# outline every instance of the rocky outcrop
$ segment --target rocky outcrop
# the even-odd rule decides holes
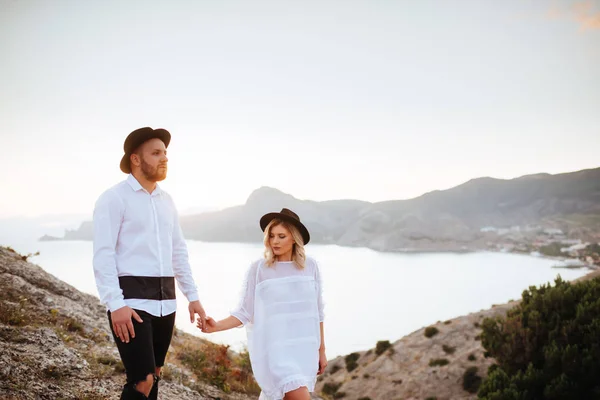
[[[26,256],[22,256],[9,249],[0,247],[0,360],[0,399],[117,399],[125,379],[121,362],[108,327],[105,309],[95,297],[80,292],[25,260]],[[254,391],[252,395],[234,392],[222,385],[218,387],[211,384],[210,377],[199,377],[196,370],[185,363],[186,358],[180,355],[196,351],[206,355],[206,346],[220,350],[218,346],[177,330],[172,343],[160,388],[162,399],[192,400],[211,399],[244,399],[257,398],[256,389],[249,376],[236,389]],[[244,372],[231,366],[232,376]],[[228,351],[230,360],[235,361],[237,356]]]
[[[422,400],[428,398],[443,400],[476,399],[475,395],[464,390],[462,385],[464,372],[471,367],[477,367],[478,376],[484,377],[493,360],[484,356],[484,350],[478,337],[480,333],[479,324],[487,317],[503,314],[516,303],[510,303],[487,310],[435,324],[418,330],[393,343],[381,342],[376,348],[340,357],[330,361],[323,376],[318,380],[317,391],[327,398],[343,398],[347,400],[355,400],[368,398],[372,400],[387,399]]]
[[[477,379],[486,377],[488,369],[495,361],[491,358],[487,358],[479,337],[481,333],[481,323],[485,318],[505,315],[508,310],[517,305],[520,301],[512,301],[506,304],[496,305],[489,309],[430,325],[414,332],[393,343],[380,341],[375,348],[338,357],[329,362],[324,374],[318,380],[316,391],[326,399],[363,400],[385,400],[392,399],[415,400],[431,399],[442,400],[456,400],[477,399],[476,394],[465,390],[463,386],[464,374],[470,369],[474,372],[473,376]],[[573,282],[600,277],[600,271],[593,271]]]

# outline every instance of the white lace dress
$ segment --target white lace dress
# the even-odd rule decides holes
[[[305,268],[300,271],[293,262],[276,262],[272,267],[267,267],[263,260],[256,261],[250,267],[246,277],[238,307],[230,313],[242,322],[246,328],[248,336],[248,348],[254,376],[262,391],[259,399],[277,400],[282,399],[287,392],[306,386],[310,392],[314,391],[318,367],[320,339],[320,322],[324,320],[321,282],[318,266],[315,260],[307,257]]]

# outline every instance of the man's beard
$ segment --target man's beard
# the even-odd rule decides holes
[[[141,168],[145,178],[149,181],[154,182],[158,182],[163,180],[166,178],[167,172],[166,164],[161,164],[166,168],[162,169],[158,167],[152,167],[149,163],[148,165],[142,157],[141,162]]]

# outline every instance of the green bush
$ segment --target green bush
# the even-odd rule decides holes
[[[342,368],[339,364],[336,364],[332,366],[330,372],[332,374],[334,374]]]
[[[377,342],[375,352],[378,357],[380,355],[393,345],[387,340],[384,341],[379,341]]]
[[[360,355],[359,353],[351,353],[345,357],[346,368],[349,373],[358,367],[357,360],[359,359]]]
[[[367,396],[365,397],[361,397],[357,400],[371,400],[371,398]]]
[[[443,351],[448,354],[453,354],[455,352],[456,348],[456,347],[449,346],[444,344],[442,347]]]
[[[179,360],[185,365],[189,367],[197,376],[227,393],[231,392],[230,377],[232,370],[231,366],[232,362],[228,354],[229,346],[210,343],[206,343],[200,347],[193,347],[190,345],[186,346],[178,355]]]
[[[470,354],[468,357],[468,360],[471,361],[475,361],[476,359],[475,355],[474,354]]]
[[[463,389],[470,393],[477,393],[483,379],[477,374],[478,368],[476,367],[469,367],[463,375]]]
[[[434,336],[439,333],[439,330],[435,327],[427,327],[425,330],[424,335],[428,338],[430,338]]]
[[[341,383],[329,382],[328,382],[324,384],[322,389],[322,393],[328,395],[333,395],[337,392],[341,385]]]
[[[539,247],[539,251],[540,253],[547,256],[557,257],[564,256],[564,252],[561,252],[561,248],[564,247],[561,243],[555,242],[552,243],[544,246]]]
[[[429,363],[430,368],[431,367],[440,366],[444,366],[449,364],[449,360],[445,359],[431,359]]]
[[[480,398],[489,400],[504,399],[600,399],[600,285],[600,278],[573,284],[563,281],[560,277],[555,280],[555,286],[544,285],[539,288],[531,287],[523,292],[521,303],[507,313],[505,318],[486,319],[483,323],[482,344],[490,355],[496,359],[498,365],[482,383],[478,393]]]

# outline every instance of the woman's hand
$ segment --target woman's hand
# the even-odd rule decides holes
[[[206,316],[205,321],[204,328],[202,327],[200,318],[198,318],[197,323],[197,327],[203,331],[201,332],[208,333],[213,333],[218,331],[217,326],[217,321],[215,321],[212,317]]]
[[[325,349],[319,349],[319,366],[317,374],[318,375],[324,374],[323,373],[328,364],[327,359],[325,352]]]

